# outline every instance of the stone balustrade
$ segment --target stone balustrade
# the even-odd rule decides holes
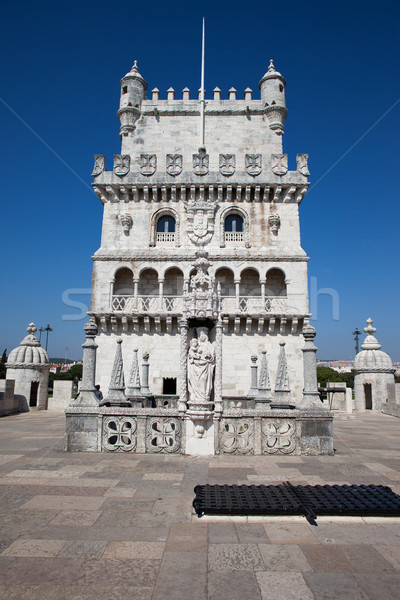
[[[111,310],[115,312],[132,313],[136,312],[141,313],[167,313],[182,314],[183,310],[183,296],[137,295],[139,296],[127,295],[112,295]],[[288,314],[288,306],[286,297],[238,296],[221,296],[221,314]]]

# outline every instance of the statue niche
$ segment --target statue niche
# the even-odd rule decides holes
[[[207,408],[210,402],[213,388],[213,380],[215,364],[215,351],[214,346],[209,340],[207,327],[199,327],[197,330],[197,338],[192,338],[188,353],[188,364],[187,369],[189,400],[189,404]]]

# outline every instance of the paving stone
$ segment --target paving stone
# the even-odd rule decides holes
[[[384,573],[375,572],[371,573],[356,573],[355,577],[361,587],[369,597],[375,600],[381,600],[396,599],[399,597],[400,583],[400,573]]]
[[[164,551],[165,544],[164,542],[124,541],[110,541],[107,546],[103,556],[105,558],[122,558],[145,559],[161,559]]]
[[[301,573],[285,572],[276,573],[272,572],[259,572],[255,574],[260,587],[262,600],[314,600],[314,596],[307,585]]]
[[[350,574],[340,573],[304,573],[304,579],[314,595],[315,600],[371,600],[371,596],[367,595],[360,587],[354,576]]]
[[[0,571],[0,585],[19,585],[23,584],[32,585],[41,585],[43,586],[51,584],[58,585],[66,585],[75,580],[82,566],[82,559],[72,558],[73,559],[61,558],[46,558],[24,557],[13,560],[4,570]]]
[[[207,532],[208,534],[207,524],[199,523],[175,523],[171,525],[166,547],[166,551],[193,552],[207,552]]]
[[[128,586],[70,586],[28,586],[15,585],[11,586],[0,586],[0,598],[3,600],[102,600],[114,600],[122,598],[129,598],[129,600],[151,600],[153,588],[146,588],[142,587],[135,589],[132,585]]]
[[[101,558],[84,560],[80,570],[74,580],[75,585],[97,586],[100,585],[120,585],[123,583],[125,587],[129,585],[137,589],[143,587],[145,588],[154,587],[156,580],[160,564],[160,560],[122,559]]]
[[[69,526],[67,525],[76,526],[89,526],[93,525],[102,513],[102,511],[90,511],[72,510],[68,511],[66,510],[59,513],[51,520],[49,524],[53,526]]]
[[[384,559],[380,553],[375,550],[371,545],[345,545],[337,547],[352,565],[354,570],[358,572],[392,572],[394,569],[393,565],[388,561]]]
[[[244,600],[248,598],[252,600],[261,600],[261,595],[257,580],[254,572],[248,571],[242,571],[238,572],[230,571],[225,572],[217,571],[218,572],[211,571],[208,575],[208,589],[207,600]]]
[[[395,570],[400,571],[400,546],[387,545],[381,544],[383,545],[376,545],[375,548],[387,562],[388,562],[393,566]]]
[[[208,570],[221,571],[251,570],[256,571],[265,569],[261,554],[256,544],[238,544],[222,543],[216,544],[210,543],[208,555]]]
[[[206,587],[207,583],[206,572],[206,553],[194,552],[171,552],[169,551],[164,553],[159,574],[152,598],[152,600],[175,600],[179,599],[202,600],[207,600],[207,594]]]
[[[71,510],[83,510],[87,511],[94,510],[98,510],[105,500],[104,497],[66,496],[62,496],[38,495],[31,499],[21,507],[25,509],[33,509],[37,508],[44,509]]]
[[[209,523],[208,528],[209,543],[234,543],[239,542],[239,540],[235,526],[233,523]]]
[[[143,476],[143,480],[166,481],[182,481],[184,476],[184,473],[180,473],[172,472],[171,473],[165,472],[161,472],[157,473],[145,473]]]
[[[61,549],[66,544],[66,540],[43,540],[19,539],[12,543],[9,547],[2,552],[2,556],[27,557],[33,556],[34,557],[49,557],[56,556]]]
[[[236,532],[240,543],[248,543],[265,544],[269,542],[265,529],[262,524],[242,524],[236,523],[235,526]]]
[[[277,544],[259,544],[259,548],[265,564],[265,570],[272,571],[280,571],[284,572],[297,571],[312,571],[310,564],[301,549],[298,545],[290,544],[281,545]]]
[[[269,523],[264,525],[268,537],[271,543],[286,544],[318,544],[319,542],[314,533],[312,526],[308,524],[298,523],[293,523],[289,524],[283,523]]]
[[[57,556],[60,557],[76,558],[80,557],[85,558],[99,558],[103,555],[107,545],[106,541],[73,540],[66,543]]]
[[[352,564],[347,559],[343,552],[343,547],[339,547],[334,545],[302,545],[300,546],[303,553],[311,567],[311,570],[317,572],[348,572],[353,570]]]

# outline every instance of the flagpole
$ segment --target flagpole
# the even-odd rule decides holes
[[[204,74],[205,52],[205,19],[203,16],[202,31],[202,47],[201,70],[201,78],[200,101],[200,129],[201,127],[200,136],[200,150],[203,149],[205,150],[205,101],[204,94],[205,96],[204,87]]]

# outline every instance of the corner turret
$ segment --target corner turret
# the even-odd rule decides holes
[[[146,98],[147,84],[138,71],[137,65],[137,61],[135,60],[131,70],[120,81],[121,89],[120,106],[117,115],[121,123],[120,136],[127,136],[135,131],[135,123],[141,115],[141,106],[142,100]]]
[[[284,122],[288,113],[285,100],[285,88],[286,82],[282,75],[276,71],[271,58],[268,70],[262,78],[259,84],[262,99],[264,106],[264,113],[269,123],[269,128],[278,135],[283,135],[284,131]]]

